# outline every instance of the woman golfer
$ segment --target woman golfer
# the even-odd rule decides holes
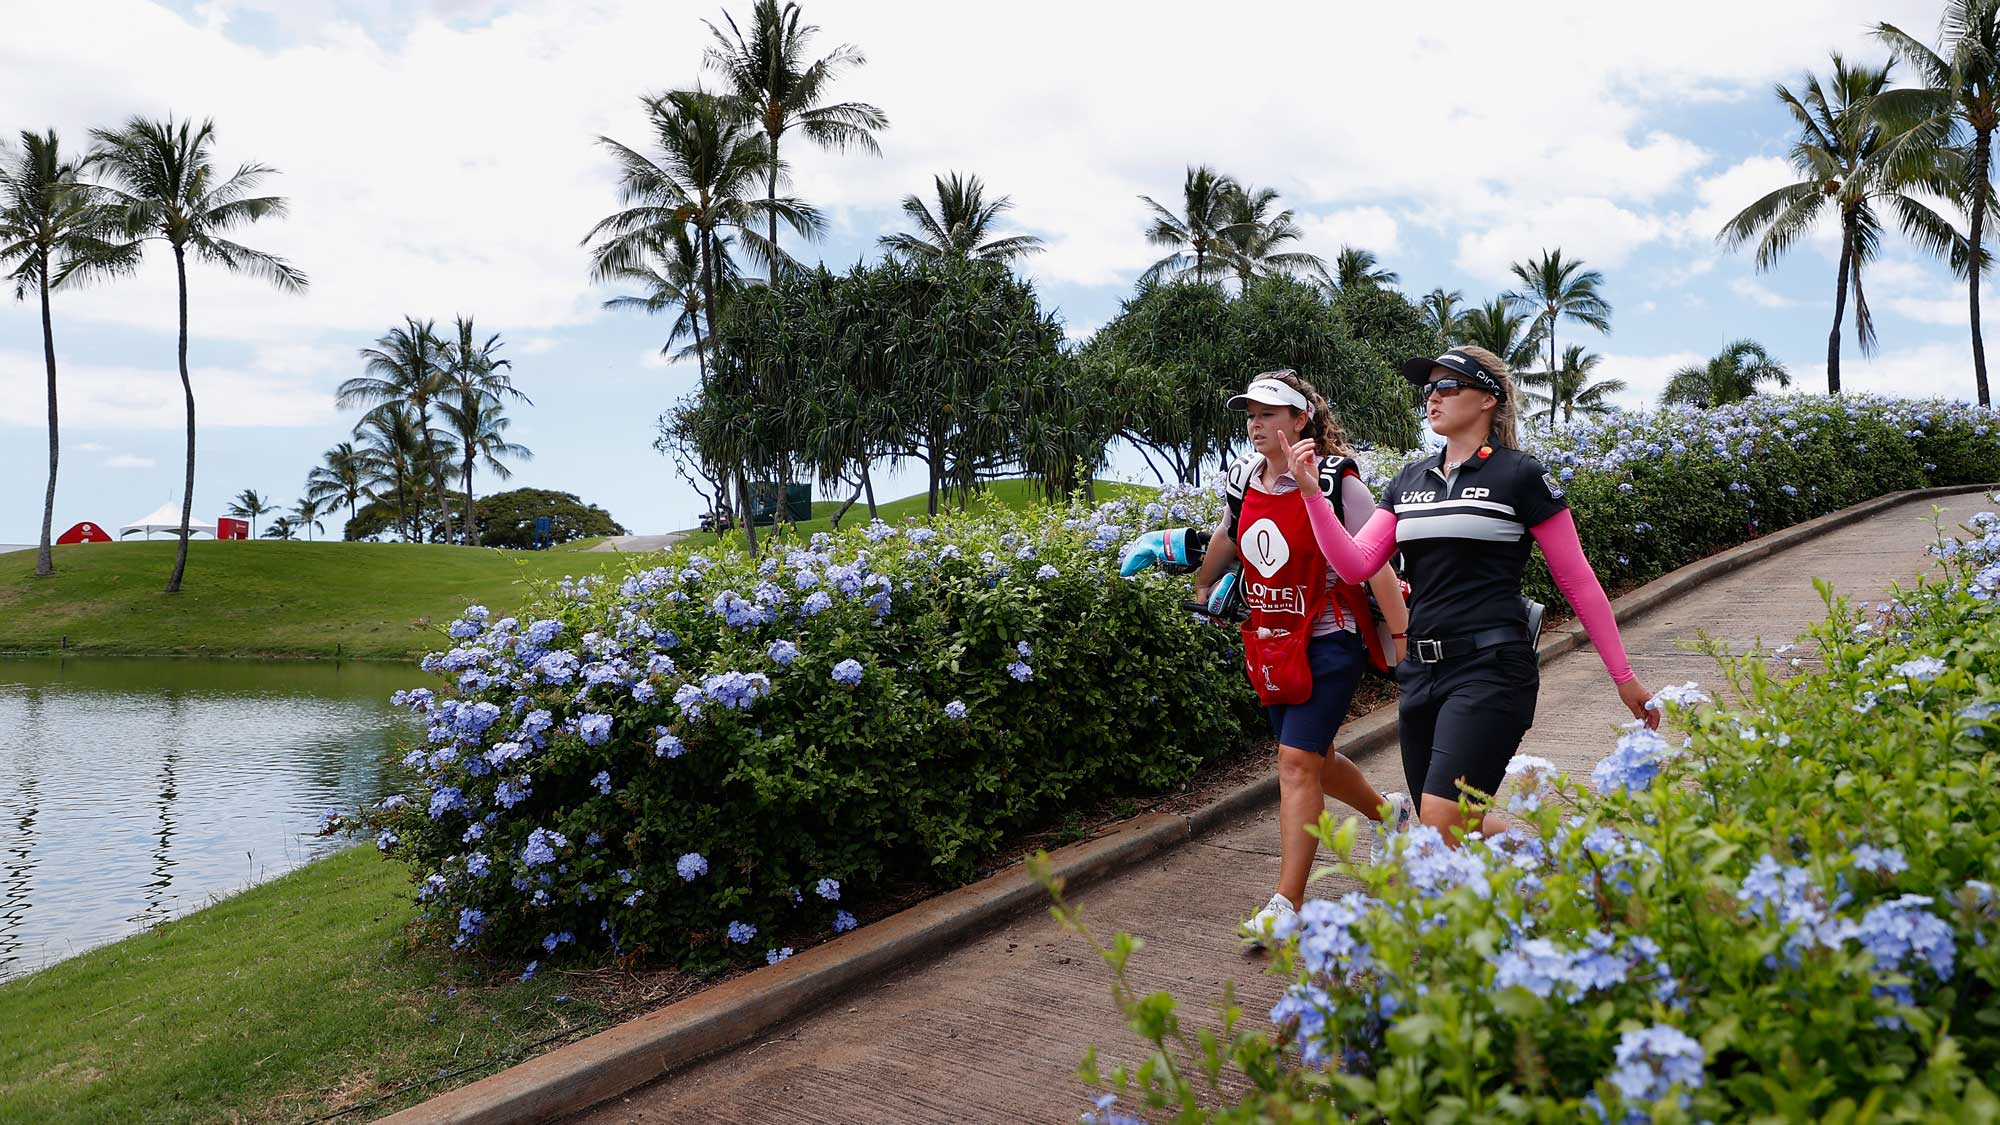
[[[1240,589],[1250,614],[1244,633],[1247,672],[1266,709],[1279,750],[1281,865],[1277,891],[1245,926],[1254,940],[1268,939],[1275,924],[1301,906],[1318,843],[1306,830],[1320,819],[1325,793],[1379,821],[1383,833],[1401,828],[1415,812],[1407,796],[1383,797],[1353,762],[1332,747],[1370,657],[1361,631],[1375,629],[1366,593],[1339,580],[1315,545],[1306,497],[1351,521],[1357,531],[1371,517],[1375,499],[1361,480],[1337,420],[1314,387],[1289,370],[1258,375],[1228,406],[1244,410],[1251,450],[1227,474],[1228,513],[1209,538],[1197,581],[1197,596],[1206,601],[1213,585],[1239,557],[1244,562]],[[1391,631],[1400,638],[1406,619],[1401,588],[1392,570],[1379,563],[1364,576]],[[1313,455],[1312,467],[1301,476],[1291,453],[1295,444]],[[1152,536],[1140,540],[1141,554]]]
[[[1386,489],[1377,509],[1357,533],[1323,498],[1308,494],[1305,505],[1317,543],[1340,577],[1352,582],[1375,574],[1400,549],[1412,595],[1407,657],[1397,667],[1401,750],[1407,783],[1420,797],[1419,817],[1452,842],[1475,827],[1494,835],[1504,826],[1482,811],[1534,718],[1539,679],[1536,655],[1527,635],[1521,579],[1533,543],[1540,545],[1552,576],[1587,631],[1626,707],[1650,727],[1657,727],[1659,714],[1646,708],[1650,695],[1630,668],[1607,598],[1581,548],[1562,486],[1536,459],[1518,450],[1515,428],[1516,389],[1504,362],[1486,349],[1461,345],[1434,359],[1413,359],[1403,365],[1403,376],[1421,389],[1430,428],[1447,441],[1443,452],[1408,465]],[[1288,450],[1293,475],[1313,475],[1322,452],[1310,441],[1297,441]],[[1461,786],[1470,791],[1472,812],[1460,812]]]

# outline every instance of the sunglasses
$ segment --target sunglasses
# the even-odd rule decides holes
[[[1423,386],[1420,398],[1427,399],[1434,395],[1448,398],[1454,396],[1461,391],[1467,389],[1491,393],[1491,391],[1475,383],[1464,380],[1446,378],[1433,381]]]

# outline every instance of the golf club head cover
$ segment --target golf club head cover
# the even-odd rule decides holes
[[[1157,563],[1167,573],[1183,573],[1198,567],[1203,560],[1210,537],[1210,532],[1191,528],[1176,528],[1146,532],[1127,545],[1121,568],[1121,577],[1130,577]]]
[[[1239,571],[1232,570],[1221,577],[1212,587],[1207,606],[1209,615],[1222,620],[1247,620],[1248,612],[1241,595]]]

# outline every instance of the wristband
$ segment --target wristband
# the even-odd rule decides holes
[[[1391,634],[1392,639],[1407,639],[1408,634],[1405,632],[1395,632]]]

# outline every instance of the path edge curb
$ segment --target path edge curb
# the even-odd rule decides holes
[[[975,883],[945,893],[769,967],[752,972],[381,1119],[395,1125],[528,1125],[578,1113],[825,1006],[863,982],[936,956],[1037,902],[1043,893],[1019,862]],[[1189,814],[1146,813],[1113,825],[1095,837],[1050,852],[1052,872],[1072,890],[1181,844],[1276,801],[1277,779],[1271,775],[1241,786]],[[1772,533],[1685,565],[1613,600],[1614,616],[1622,624],[1651,612],[1697,585],[1882,512],[1914,502],[2000,487],[1990,484],[1907,490],[1883,495]],[[1340,748],[1357,761],[1395,743],[1394,709],[1384,707],[1355,723]],[[1580,624],[1572,622],[1544,634],[1537,648],[1542,664],[1588,643]]]

